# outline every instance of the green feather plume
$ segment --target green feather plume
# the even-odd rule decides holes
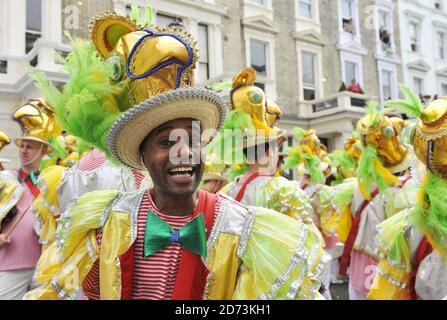
[[[325,178],[323,173],[318,169],[318,164],[322,161],[316,156],[308,156],[307,159],[306,164],[309,171],[310,179],[312,183],[317,184],[324,184],[326,179]]]
[[[286,170],[293,169],[294,169],[300,165],[300,164],[303,160],[303,156],[300,148],[298,147],[288,147],[284,149],[284,152],[287,153],[287,157],[284,158],[284,162],[282,168]]]
[[[230,81],[225,82],[219,81],[221,82],[218,82],[208,85],[207,88],[214,91],[219,92],[223,90],[230,90],[232,87],[232,82]]]
[[[136,24],[140,25],[141,23],[140,15],[140,11],[137,5],[132,4],[131,7],[131,11],[130,16],[131,20],[133,20]]]
[[[376,150],[370,146],[366,146],[363,150],[362,154],[360,158],[357,173],[357,177],[360,183],[364,183],[367,193],[371,194],[373,184],[376,184],[380,191],[381,192],[385,190],[389,186],[384,180],[378,173],[376,169],[375,162],[376,158],[381,161]]]
[[[35,71],[31,73],[36,85],[43,94],[45,98],[54,109],[56,113],[56,117],[62,128],[68,133],[80,138],[85,142],[97,148],[106,154],[109,159],[113,159],[107,148],[106,139],[110,128],[121,114],[129,105],[125,103],[126,91],[126,80],[117,84],[112,84],[108,75],[109,65],[100,59],[92,43],[81,40],[77,40],[72,44],[73,50],[64,61],[64,66],[71,78],[64,88],[62,93],[50,83],[44,74]]]
[[[293,130],[293,136],[299,141],[304,137],[305,131],[304,129],[297,127],[296,126]]]
[[[413,91],[403,84],[399,84],[400,90],[405,97],[405,100],[391,100],[386,102],[385,104],[389,109],[398,110],[405,113],[408,117],[413,118],[420,118],[422,114],[424,107],[419,97]]]
[[[145,9],[146,13],[145,20],[145,24],[148,26],[152,24],[153,18],[153,10],[152,6],[148,5],[147,5]]]
[[[424,200],[428,207],[425,211],[422,204],[418,204],[415,209],[410,212],[410,221],[415,225],[434,243],[435,248],[441,250],[445,257],[447,253],[447,181],[429,172],[427,175],[427,180],[423,187]]]
[[[380,111],[378,111],[378,103],[375,101],[369,101],[366,103],[367,113],[369,116],[369,127],[373,128],[379,124],[381,115],[384,113],[384,110]]]

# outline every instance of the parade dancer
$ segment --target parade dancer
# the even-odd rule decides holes
[[[347,234],[342,258],[340,264],[340,275],[346,275],[349,266],[349,295],[351,300],[364,300],[371,287],[379,257],[373,240],[377,234],[376,226],[387,218],[406,208],[411,208],[415,204],[417,185],[412,175],[415,169],[413,152],[411,146],[402,144],[399,136],[404,123],[402,119],[395,117],[389,117],[378,111],[376,103],[368,102],[368,114],[357,123],[357,130],[360,134],[363,147],[357,172],[357,182],[354,186],[352,200],[343,212],[348,214],[343,218],[347,220],[345,225],[349,230],[342,233]]]
[[[43,100],[30,100],[25,104],[15,109],[11,118],[18,123],[22,131],[22,136],[13,140],[19,148],[21,166],[18,170],[6,171],[17,180],[21,187],[20,197],[17,199],[19,188],[8,188],[7,185],[11,185],[11,179],[5,179],[6,185],[1,184],[2,193],[7,192],[6,198],[16,199],[11,206],[7,206],[7,214],[2,220],[0,233],[0,299],[13,300],[21,299],[26,292],[32,285],[32,279],[35,267],[41,253],[41,247],[34,229],[36,219],[30,208],[34,200],[41,193],[36,185],[42,160],[48,153],[53,151],[57,148],[51,143],[60,132],[55,121],[53,111]]]
[[[446,206],[447,176],[445,148],[447,123],[446,119],[447,109],[447,100],[443,98],[435,100],[425,109],[416,95],[404,86],[400,86],[407,100],[389,101],[388,106],[406,113],[409,117],[418,119],[417,123],[411,138],[413,147],[418,158],[426,167],[426,175],[423,170],[419,170],[418,179],[423,179],[423,184],[418,192],[416,205],[401,212],[381,223],[378,228],[379,232],[376,238],[376,243],[381,257],[373,285],[368,295],[368,299],[382,299],[405,300],[413,299],[434,300],[444,300],[447,293],[447,249]]]
[[[85,295],[92,299],[312,299],[320,297],[318,293],[319,283],[315,277],[324,265],[326,256],[319,243],[319,237],[303,223],[271,210],[245,207],[226,197],[196,190],[205,168],[200,149],[209,142],[212,135],[203,133],[218,130],[224,122],[226,106],[219,96],[209,90],[192,88],[194,67],[199,58],[194,39],[184,29],[164,28],[153,25],[142,28],[126,18],[113,14],[104,14],[94,20],[92,27],[92,39],[102,59],[96,58],[89,49],[83,52],[74,45],[75,56],[81,59],[91,59],[92,65],[84,64],[80,74],[89,76],[89,71],[94,70],[96,84],[110,90],[110,69],[105,65],[116,62],[121,67],[113,70],[123,73],[112,74],[114,82],[122,91],[105,90],[102,94],[108,94],[108,104],[93,112],[114,111],[113,115],[97,124],[105,130],[100,138],[107,142],[108,154],[121,163],[140,170],[148,170],[152,178],[154,188],[126,194],[115,190],[106,190],[85,194],[59,218],[56,244],[48,249],[54,252],[45,267],[47,283],[26,295],[28,299],[70,299],[82,283]],[[81,102],[97,97],[81,97],[78,106],[88,112],[87,106]],[[121,94],[129,96],[128,103]]]
[[[281,136],[279,129],[274,126],[281,111],[277,105],[271,100],[267,99],[263,90],[254,85],[256,78],[256,71],[252,68],[246,68],[234,77],[231,94],[231,107],[232,111],[223,128],[230,128],[241,133],[240,140],[236,142],[235,152],[240,152],[241,163],[232,165],[245,166],[246,171],[225,187],[221,192],[225,193],[237,201],[245,205],[256,206],[272,209],[304,222],[313,226],[312,209],[305,193],[297,187],[297,183],[280,176],[275,176],[279,159],[278,140]],[[268,114],[267,105],[274,106]],[[222,131],[221,137],[225,137],[226,132]],[[272,111],[276,109],[276,116]],[[245,117],[247,121],[241,121]],[[270,122],[266,122],[268,117]]]

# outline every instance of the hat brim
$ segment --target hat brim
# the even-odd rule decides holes
[[[172,90],[158,95],[145,101],[125,112],[113,125],[109,132],[107,139],[107,143],[109,150],[114,157],[125,165],[140,170],[146,170],[141,162],[140,146],[149,133],[161,125],[172,120],[186,118],[195,119],[200,122],[202,132],[209,129],[214,129],[216,134],[223,124],[226,114],[226,105],[222,98],[217,94],[209,90],[201,88],[180,88],[182,89]],[[208,141],[202,141],[206,144],[210,142],[214,136],[210,136]]]
[[[257,136],[249,137],[245,136],[241,141],[236,143],[236,148],[241,149],[247,149],[252,147],[269,143],[278,139],[278,136],[274,135],[276,136]]]
[[[216,180],[225,181],[223,182],[228,183],[228,180],[224,177],[218,174],[214,173],[204,173],[202,177],[202,181],[205,182],[211,180]]]
[[[25,136],[18,138],[14,139],[14,142],[19,148],[23,140],[33,141],[41,143],[45,145],[49,148],[48,151],[50,153],[53,148],[53,146],[48,142],[42,139],[36,137],[30,136]]]

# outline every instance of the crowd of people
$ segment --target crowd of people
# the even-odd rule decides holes
[[[256,71],[250,67],[239,71],[230,83],[204,88],[194,87],[194,72],[199,56],[196,40],[181,27],[161,27],[147,22],[142,24],[114,13],[105,13],[93,19],[91,26],[91,41],[73,40],[71,52],[64,62],[70,78],[62,90],[53,86],[43,73],[30,72],[43,98],[30,100],[15,109],[11,118],[21,127],[22,135],[13,139],[0,130],[0,150],[12,141],[19,147],[20,169],[0,171],[0,300],[104,299],[201,300],[265,299],[300,300],[331,299],[330,284],[349,278],[349,299],[447,300],[447,163],[447,99],[441,97],[424,107],[417,95],[402,84],[401,89],[405,99],[389,101],[382,107],[371,100],[351,137],[345,141],[344,149],[329,153],[313,129],[294,128],[292,147],[282,147],[288,136],[277,127],[282,109],[256,85]],[[292,170],[297,178],[291,181],[282,175],[284,170]],[[399,112],[405,113],[410,120],[403,120]]]

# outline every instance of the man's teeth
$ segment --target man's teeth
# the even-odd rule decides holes
[[[193,170],[193,168],[191,167],[177,167],[169,170],[169,173],[172,174],[192,174]]]

